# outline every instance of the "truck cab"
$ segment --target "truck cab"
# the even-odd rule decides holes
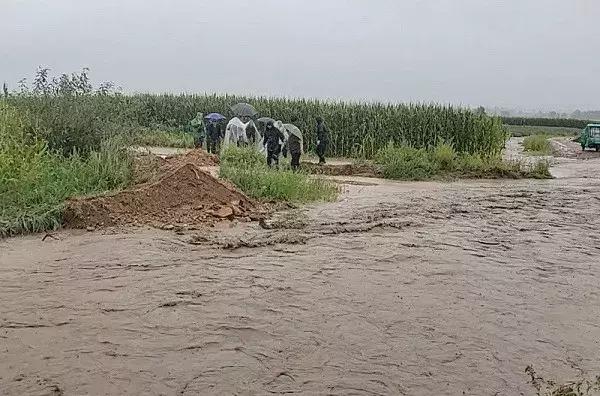
[[[582,132],[580,139],[582,150],[584,150],[587,148],[593,148],[597,151],[600,151],[600,123],[596,124],[588,124]]]

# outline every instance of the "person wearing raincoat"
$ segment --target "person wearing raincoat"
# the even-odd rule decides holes
[[[266,148],[267,154],[267,164],[270,168],[274,163],[277,167],[279,163],[279,156],[281,152],[281,142],[285,141],[285,137],[282,131],[274,126],[273,122],[269,121],[266,126],[265,132],[263,140],[263,144]]]
[[[292,170],[298,170],[300,166],[300,158],[303,153],[303,139],[302,134],[299,129],[292,124],[284,124],[285,127],[288,133],[288,137],[285,144],[283,150],[283,154],[286,158],[289,151],[291,158],[291,166]]]
[[[316,120],[317,121],[316,130],[317,141],[316,152],[319,158],[319,165],[323,165],[326,163],[325,156],[327,148],[329,141],[329,131],[321,117],[317,117]]]
[[[248,143],[252,145],[256,145],[257,141],[258,131],[256,125],[252,119],[251,119],[247,122],[246,131],[246,136]]]
[[[194,144],[196,148],[201,148],[206,137],[206,128],[204,123],[203,114],[200,112],[198,112],[195,118],[189,122],[194,135]]]
[[[223,136],[222,135],[221,127],[219,123],[211,121],[207,127],[207,134],[206,138],[207,142],[207,152],[214,154],[218,154],[220,149],[221,141]]]
[[[242,146],[246,145],[247,141],[246,132],[246,125],[239,118],[235,117],[230,120],[225,129],[225,132],[223,140],[223,146],[235,145],[236,146]]]

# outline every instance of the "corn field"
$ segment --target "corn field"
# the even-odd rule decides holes
[[[323,117],[330,131],[329,155],[334,156],[371,158],[390,142],[410,145],[417,148],[429,148],[441,141],[452,144],[457,152],[488,154],[498,154],[503,147],[508,134],[499,119],[477,114],[467,109],[438,105],[416,104],[352,103],[297,99],[288,99],[218,95],[155,95],[149,94],[127,95],[107,95],[91,94],[79,96],[37,96],[31,95],[15,96],[8,98],[16,107],[23,108],[38,119],[34,123],[46,134],[45,138],[59,146],[64,142],[84,140],[93,132],[130,126],[182,128],[199,112],[207,113],[216,112],[232,117],[230,106],[239,102],[248,102],[256,108],[260,115],[288,122],[296,117],[296,124],[303,132],[308,150],[313,149],[315,142],[315,117]]]

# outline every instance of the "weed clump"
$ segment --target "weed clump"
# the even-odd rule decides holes
[[[117,189],[128,184],[131,178],[132,162],[130,156],[122,146],[114,141],[106,141],[100,144],[99,149],[83,155],[74,150],[68,157],[50,149],[46,141],[28,133],[29,127],[27,118],[0,99],[0,199],[2,206],[0,213],[0,236],[4,236],[28,232],[38,232],[59,227],[62,223],[63,203],[66,198],[75,195],[84,195]]]
[[[531,365],[526,367],[525,372],[529,379],[528,381],[535,390],[537,396],[590,396],[600,394],[600,375],[593,379],[581,379],[563,384],[558,384],[557,381],[546,379],[537,374],[536,370]]]
[[[400,180],[425,180],[438,178],[447,179],[464,177],[471,178],[551,178],[548,161],[540,161],[532,166],[516,161],[504,161],[500,156],[494,155],[485,156],[480,154],[457,153],[451,144],[441,142],[431,150],[419,149],[410,146],[389,144],[383,149],[378,152],[375,158],[375,163],[379,165],[385,178]]]
[[[549,140],[547,135],[538,134],[526,137],[523,141],[523,145],[524,151],[531,153],[529,154],[544,155],[552,155],[552,148]]]
[[[430,178],[434,172],[434,166],[429,153],[424,149],[419,149],[409,146],[396,146],[392,142],[383,149],[378,152],[374,161],[383,167],[383,174],[385,178],[408,180],[422,180]]]
[[[334,184],[324,179],[313,177],[307,174],[286,169],[277,170],[267,167],[264,156],[255,150],[250,148],[227,147],[222,152],[220,162],[220,176],[230,181],[251,197],[258,199],[277,200],[303,203],[317,201],[332,201],[337,197],[338,189]]]
[[[167,147],[182,148],[194,148],[194,136],[190,133],[185,132],[177,129],[161,127],[152,128],[138,127],[132,133],[132,139],[135,144],[141,146]]]

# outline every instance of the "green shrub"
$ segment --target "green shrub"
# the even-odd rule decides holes
[[[102,142],[123,133],[132,124],[121,116],[117,108],[114,114],[109,112],[114,109],[109,108],[103,98],[98,98],[94,95],[68,96],[53,97],[49,96],[28,96],[9,99],[12,104],[23,114],[27,114],[28,120],[28,133],[46,141],[50,150],[68,156],[75,150],[84,154],[90,151],[99,149]]]
[[[464,154],[459,157],[457,161],[457,168],[462,170],[464,172],[476,172],[480,170],[485,168],[487,162],[489,162],[489,159],[484,159],[484,157],[478,154]]]
[[[333,201],[337,197],[338,189],[333,183],[323,179],[314,177],[300,172],[294,172],[288,169],[284,170],[271,169],[267,167],[265,157],[255,150],[248,148],[228,147],[222,151],[220,166],[220,176],[232,182],[240,189],[253,198],[294,202]]]
[[[20,113],[0,99],[0,200],[2,207],[0,214],[0,235],[4,236],[24,232],[35,232],[56,228],[60,225],[64,200],[72,196],[108,191],[122,187],[129,182],[131,175],[131,160],[122,144],[113,141],[101,143],[98,150],[90,152],[84,157],[76,152],[67,157],[51,151],[43,140],[28,133],[27,117],[23,117]]]
[[[424,149],[418,149],[408,146],[397,146],[390,142],[385,148],[379,151],[375,158],[375,162],[382,167],[384,178],[408,180],[422,180],[430,178],[435,172],[435,165],[428,151]]]
[[[509,178],[513,179],[526,178],[545,179],[552,178],[549,169],[549,163],[546,161],[538,161],[532,166],[526,163],[518,161],[506,161],[498,156],[486,156],[466,154],[462,154],[457,157],[457,162],[456,169],[459,176],[475,178]]]
[[[233,146],[230,146],[221,151],[220,161],[222,165],[237,168],[252,168],[264,166],[266,162],[265,156],[259,152],[253,149],[241,148]]]
[[[545,161],[539,161],[535,163],[529,174],[530,177],[541,179],[545,179],[552,178],[552,176],[550,170],[550,166],[549,162],[544,160]]]
[[[405,146],[396,146],[390,143],[386,148],[379,151],[375,159],[376,163],[380,166],[385,178],[401,180],[424,180],[434,178],[448,179],[461,178],[551,178],[547,161],[539,161],[533,167],[517,161],[504,161],[500,156],[494,155],[486,156],[479,154],[457,154],[450,145],[441,143],[432,150],[417,149]]]
[[[523,141],[523,146],[525,151],[535,154],[544,155],[552,155],[552,148],[549,140],[547,135],[533,135],[526,137]]]
[[[434,162],[436,167],[440,170],[445,171],[450,171],[454,169],[456,157],[457,155],[452,145],[444,142],[440,142],[433,150],[432,154],[432,158]]]

